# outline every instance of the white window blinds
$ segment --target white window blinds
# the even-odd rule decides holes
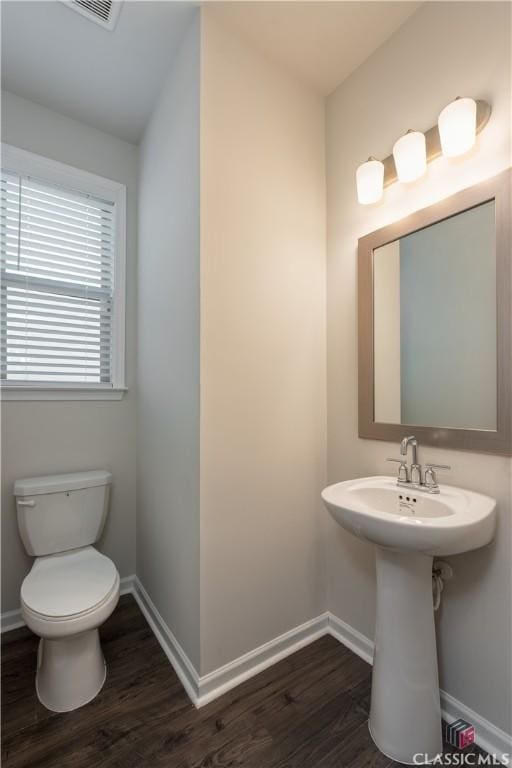
[[[115,204],[37,179],[8,171],[1,171],[1,378],[4,384],[43,383],[58,385],[112,386],[114,273],[115,261]]]

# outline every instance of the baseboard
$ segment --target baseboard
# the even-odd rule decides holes
[[[137,577],[134,574],[129,576],[121,578],[120,581],[120,595],[130,594],[134,592],[134,588],[135,582]]]
[[[199,676],[194,666],[172,632],[163,619],[140,580],[135,577],[133,593],[139,606],[192,702],[198,708],[202,707],[282,659],[327,633],[328,615],[325,614],[301,625],[204,676]]]
[[[326,634],[328,626],[328,614],[327,613],[304,623],[247,653],[231,662],[199,678],[199,694],[196,706],[201,707],[269,667]]]
[[[186,692],[194,705],[198,707],[199,691],[199,677],[192,663],[174,635],[165,622],[139,579],[135,576],[133,592],[134,597],[160,645],[176,673]]]
[[[352,651],[366,662],[372,665],[373,661],[374,643],[361,633],[331,613],[329,612],[328,633]]]
[[[448,722],[461,718],[472,724],[475,728],[476,742],[481,748],[501,761],[508,764],[512,751],[512,736],[503,731],[455,698],[440,689],[441,711],[443,719]],[[329,633],[368,663],[373,664],[374,642],[331,613],[329,617]]]
[[[25,626],[25,623],[22,617],[20,609],[15,609],[17,610],[13,610],[1,613],[0,630],[2,634],[5,632],[13,630]]]
[[[0,632],[2,633],[23,627],[25,624],[20,609],[17,609],[0,613]],[[122,595],[134,592],[135,575],[131,575],[120,579],[120,594]]]

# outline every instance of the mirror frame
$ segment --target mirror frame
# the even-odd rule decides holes
[[[508,455],[512,455],[512,304],[511,243],[511,192],[512,170],[510,168],[497,176],[455,194],[433,205],[358,239],[358,409],[360,438],[399,442],[406,434],[414,434],[421,443],[439,447]],[[391,424],[374,421],[374,373],[373,252],[378,248],[405,236],[492,200],[495,200],[496,230],[497,366],[497,427],[496,431],[442,427],[430,427],[411,424]]]

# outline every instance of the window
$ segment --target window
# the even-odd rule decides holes
[[[2,144],[1,203],[2,231],[1,280],[1,383],[4,397],[19,399],[65,399],[121,397],[124,386],[124,247],[125,189],[122,185]]]

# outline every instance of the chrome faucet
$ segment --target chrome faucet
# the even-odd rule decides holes
[[[439,493],[435,469],[450,469],[449,465],[441,465],[430,463],[426,465],[425,477],[422,481],[422,471],[421,466],[418,462],[418,442],[415,436],[408,436],[401,441],[400,448],[400,452],[403,458],[399,459],[389,458],[388,461],[392,461],[399,464],[397,479],[398,486],[430,493]],[[409,445],[412,447],[412,459],[410,467],[407,466],[407,457]]]
[[[410,468],[410,483],[416,485],[421,485],[421,467],[418,463],[417,458],[417,454],[418,442],[414,435],[405,438],[401,441],[400,452],[403,456],[407,456],[409,444],[412,448],[412,460]]]

